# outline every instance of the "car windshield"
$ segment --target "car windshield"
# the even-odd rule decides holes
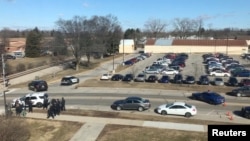
[[[185,106],[191,108],[192,106],[193,105],[186,104],[185,102]]]

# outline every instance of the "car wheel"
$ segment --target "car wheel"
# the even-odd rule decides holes
[[[241,97],[243,95],[241,93],[237,93],[237,97]]]
[[[138,107],[138,111],[140,111],[140,112],[144,110],[144,108],[142,107]]]
[[[117,106],[116,110],[120,111],[122,108],[119,106]]]
[[[164,109],[161,113],[161,115],[167,115],[167,113]]]
[[[39,102],[39,103],[36,104],[36,107],[40,108],[44,105],[43,104]]]
[[[185,117],[189,118],[190,116],[191,118],[191,113],[187,112],[186,114],[185,112]]]
[[[226,75],[225,73],[224,77],[228,77],[227,73]]]

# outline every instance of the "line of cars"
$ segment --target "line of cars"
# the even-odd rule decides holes
[[[36,92],[47,91],[48,89],[48,85],[47,81],[43,80],[39,80],[41,79],[37,80],[32,80],[32,81],[28,83],[28,89]],[[69,75],[62,77],[60,83],[61,86],[71,85],[76,84],[80,82],[80,79],[78,77],[70,75]]]
[[[186,102],[179,101],[175,101],[157,106],[154,110],[155,113],[163,115],[171,115],[184,116],[188,118],[196,115],[198,111],[196,106],[191,104],[189,104]],[[122,110],[136,110],[141,112],[147,110],[151,109],[151,104],[149,99],[144,98],[137,96],[131,96],[123,99],[117,100],[116,100],[110,105],[111,109],[119,111]],[[209,91],[205,91],[203,92],[196,92],[192,93],[191,98],[190,96],[191,99],[205,102],[209,104],[216,105],[224,104],[225,102],[225,97],[220,94],[216,92]],[[246,106],[241,108],[241,115],[246,118],[250,119],[250,106]]]

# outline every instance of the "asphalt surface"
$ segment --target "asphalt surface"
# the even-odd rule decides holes
[[[66,121],[64,120],[72,121],[76,121],[84,123],[81,129],[72,137],[71,141],[83,141],[81,140],[90,141],[95,141],[107,123],[108,124],[133,125],[136,126],[151,127],[167,129],[183,130],[201,132],[207,132],[207,125],[187,124],[175,123],[161,122],[157,122],[137,120],[116,119],[104,118],[88,117],[80,116],[60,115],[54,120],[59,120]],[[210,120],[227,122],[234,123],[242,124],[249,123],[249,120],[240,117],[230,116],[226,115],[226,113],[219,113],[213,117],[209,116],[198,117],[194,116],[193,118],[201,118],[205,120]],[[15,79],[13,79],[9,82],[12,84],[16,84],[22,81],[28,81],[33,79],[37,76],[47,75],[48,74],[52,74],[62,69],[62,65],[46,69],[39,72],[32,73],[32,74]],[[93,71],[89,71],[91,77],[92,76],[97,77],[106,72],[112,70],[112,64],[115,63],[111,61],[104,63],[101,67],[96,69],[93,74]],[[46,116],[45,114],[35,113],[27,114],[27,117],[32,118],[44,119]],[[191,70],[186,70],[185,74],[186,73],[196,74],[197,73]],[[205,70],[199,65],[200,68],[196,69],[202,73]],[[136,72],[140,73],[139,69],[132,68],[128,71],[138,70]],[[122,58],[115,60],[116,64],[120,63]],[[94,109],[102,109],[97,106],[95,107],[87,107]],[[194,60],[190,59],[188,63],[192,65]],[[108,91],[106,88],[100,91]],[[103,68],[107,66],[110,66],[104,70]],[[127,59],[133,56],[126,56]],[[153,57],[151,61],[156,60]],[[69,108],[78,108],[73,106]],[[145,66],[147,64],[141,64]],[[3,112],[3,108],[0,111]],[[141,114],[146,114],[145,112]],[[123,72],[126,73],[128,72]]]

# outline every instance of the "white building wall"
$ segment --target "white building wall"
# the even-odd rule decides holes
[[[184,52],[185,53],[215,53],[217,52],[231,54],[242,54],[242,53],[247,51],[248,49],[248,47],[236,46],[229,46],[231,47],[223,46],[159,46],[149,45],[151,46],[146,45],[144,49],[145,52],[158,53],[168,53],[166,52],[180,53]]]

